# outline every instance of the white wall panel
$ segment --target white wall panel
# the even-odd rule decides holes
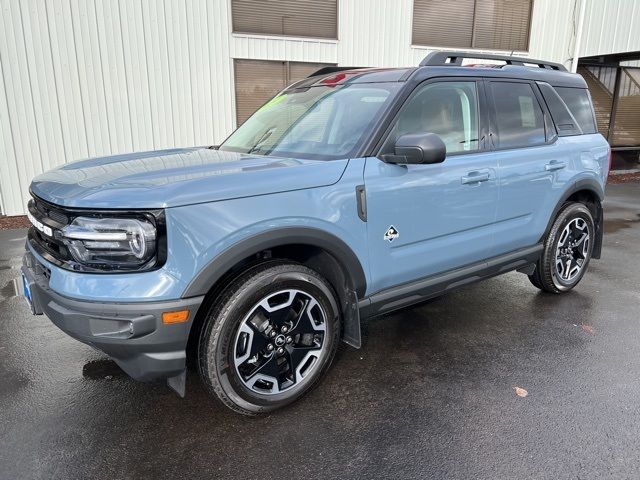
[[[616,53],[640,51],[640,0],[586,0],[587,4],[581,49],[579,53],[581,57]]]
[[[576,0],[534,0],[531,28],[529,53],[531,57],[561,63],[569,67],[573,56],[574,36],[577,29],[577,24],[579,16],[579,6],[576,7]]]
[[[337,41],[331,40],[265,36],[257,36],[242,34],[233,34],[231,40],[231,58],[309,62],[320,63],[337,63]]]
[[[17,165],[12,132],[12,128],[9,117],[9,109],[4,79],[3,65],[0,61],[0,181],[0,207],[2,212],[6,211],[5,205],[9,204],[12,205],[19,204],[22,197],[20,189],[20,183],[28,181],[21,173]]]
[[[3,205],[7,213],[23,212],[21,199],[25,197],[28,182],[36,173],[43,170],[42,159],[35,116],[34,97],[32,93],[25,37],[23,29],[21,8],[18,2],[2,0],[0,20],[0,57],[2,61],[6,107],[6,114],[3,110],[2,116],[9,120],[2,123],[3,129],[9,128],[9,136],[3,131],[3,138],[11,138],[12,148],[5,148],[9,156],[13,152],[13,158],[1,159],[3,163],[8,162],[10,173],[9,177],[3,175],[0,187],[3,197]],[[15,189],[19,191],[18,195],[7,195],[3,192]]]
[[[58,164],[87,157],[170,147],[211,144],[222,141],[235,127],[233,58],[331,63],[356,66],[416,66],[431,48],[411,45],[412,0],[338,0],[338,40],[233,34],[231,28],[230,0],[0,0],[0,209],[7,214],[23,214],[31,177]],[[640,0],[588,0],[580,56],[640,50]],[[568,64],[572,56],[581,0],[534,0],[529,55]]]
[[[62,163],[87,157],[178,146],[204,145],[221,141],[234,127],[234,96],[230,47],[230,16],[228,0],[0,0],[0,175],[0,204],[5,214],[23,214],[31,177]],[[305,54],[311,58],[319,52],[310,51]]]

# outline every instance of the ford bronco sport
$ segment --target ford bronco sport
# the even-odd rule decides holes
[[[22,271],[25,294],[34,314],[46,314],[63,332],[110,355],[130,377],[141,380],[165,378],[173,389],[184,396],[187,359],[191,357],[208,389],[233,410],[247,414],[272,411],[301,397],[329,368],[340,340],[359,348],[361,318],[388,313],[481,279],[516,270],[526,274],[536,288],[555,294],[570,291],[582,279],[591,258],[600,258],[603,229],[602,199],[609,166],[609,146],[598,132],[585,80],[559,65],[532,59],[434,51],[416,68],[325,68],[285,89],[262,107],[218,147],[184,148],[96,158],[67,164],[33,179],[28,209],[31,222]],[[493,65],[462,65],[477,58],[493,60]]]

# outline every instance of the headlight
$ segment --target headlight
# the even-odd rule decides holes
[[[62,241],[67,247],[72,257],[80,264],[104,270],[133,269],[143,269],[155,257],[157,249],[157,234],[155,226],[151,223],[142,219],[126,218],[106,218],[76,217],[71,223],[63,228],[60,233]]]

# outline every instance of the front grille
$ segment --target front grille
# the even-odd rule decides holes
[[[69,223],[69,218],[65,215],[57,211],[53,210],[49,210],[49,218],[58,223],[66,225]]]
[[[72,258],[67,248],[62,241],[60,235],[60,230],[70,223],[70,217],[61,208],[50,204],[36,197],[28,203],[29,213],[39,222],[46,226],[51,228],[53,235],[48,235],[34,226],[31,227],[28,234],[28,240],[35,250],[47,260],[57,265],[65,264]]]
[[[33,202],[36,211],[45,219],[49,219],[54,222],[60,224],[61,226],[65,226],[70,223],[69,217],[58,207],[51,205],[36,197],[34,197]]]

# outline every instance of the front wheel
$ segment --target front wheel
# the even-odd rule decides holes
[[[570,290],[577,285],[584,275],[588,266],[592,254],[595,228],[593,218],[589,209],[583,203],[568,203],[559,213],[544,243],[544,249],[533,274],[529,276],[531,283],[539,289],[552,293],[562,293]]]
[[[229,408],[244,414],[265,413],[284,406],[298,399],[312,387],[328,368],[335,354],[340,334],[340,314],[332,287],[316,272],[301,265],[289,263],[270,263],[253,268],[242,275],[224,291],[221,298],[210,310],[199,343],[199,371],[204,382]]]

